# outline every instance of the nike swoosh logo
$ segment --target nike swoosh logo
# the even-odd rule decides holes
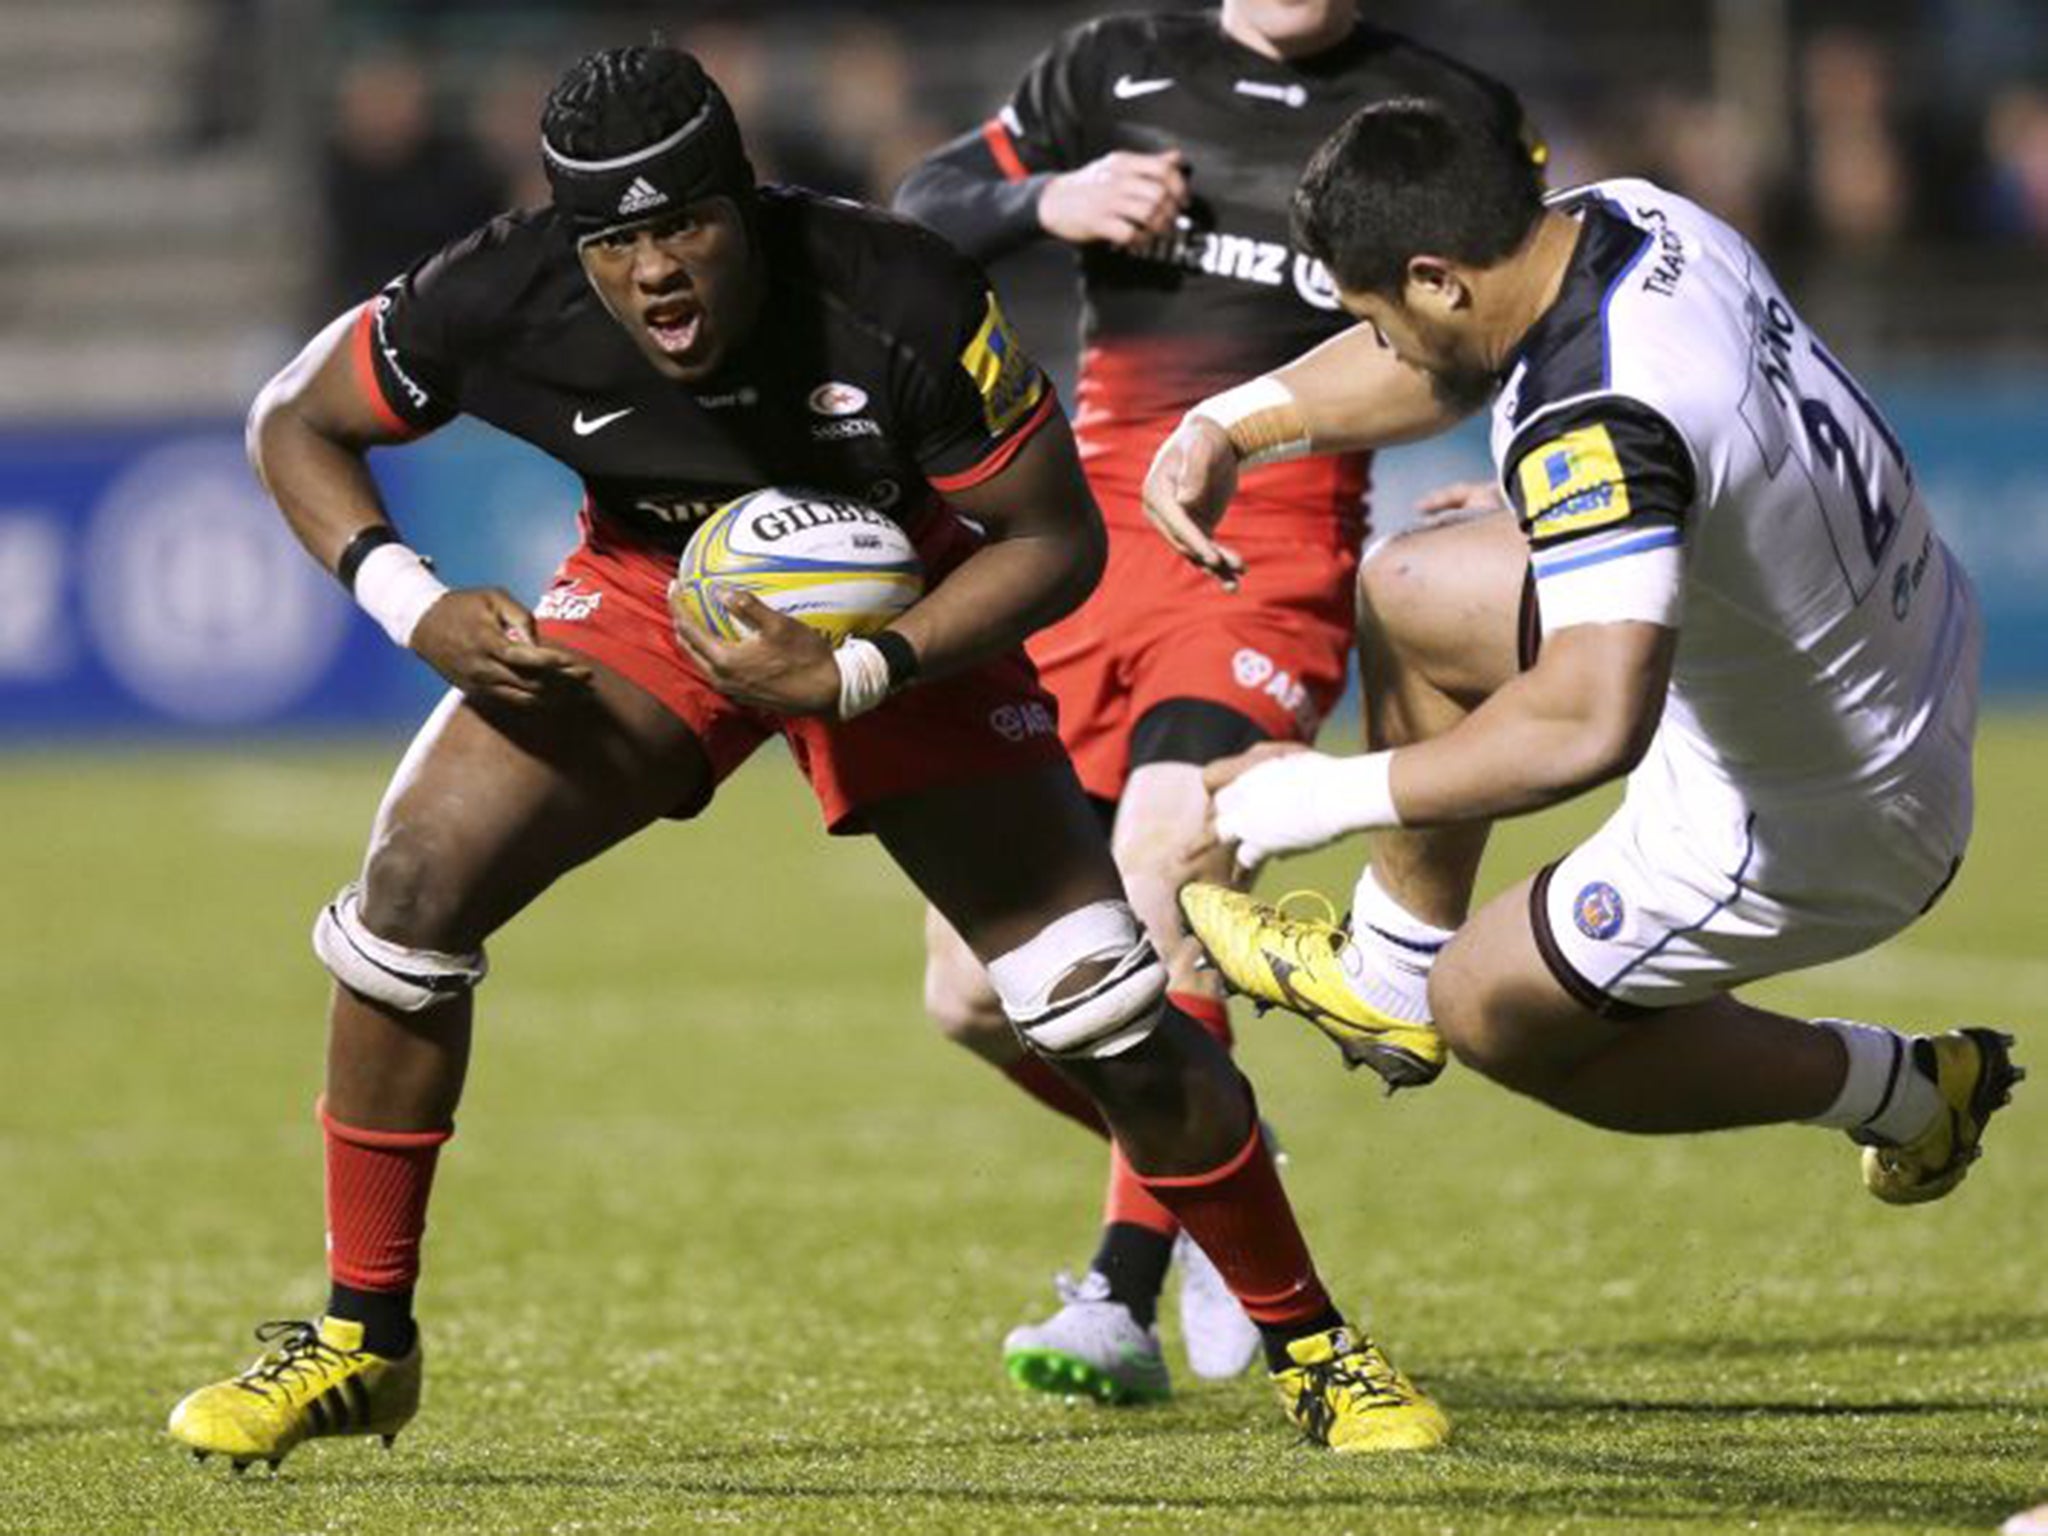
[[[1145,96],[1170,88],[1175,82],[1171,77],[1139,80],[1126,75],[1120,75],[1113,85],[1113,94],[1117,100],[1128,100]]]
[[[626,407],[601,416],[586,419],[579,408],[572,422],[574,432],[579,436],[588,436],[610,424],[633,412],[634,407]]]

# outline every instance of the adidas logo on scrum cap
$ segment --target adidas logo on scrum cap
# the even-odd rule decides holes
[[[620,215],[633,215],[669,202],[668,195],[653,185],[643,176],[635,178],[622,197],[617,209]]]

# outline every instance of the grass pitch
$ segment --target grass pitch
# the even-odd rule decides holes
[[[771,762],[744,773],[702,825],[661,828],[566,882],[495,944],[468,1103],[438,1186],[422,1309],[431,1357],[426,1412],[388,1457],[370,1442],[318,1443],[238,1482],[175,1454],[160,1426],[177,1395],[250,1357],[257,1320],[314,1311],[322,1295],[316,1094],[325,980],[306,948],[310,913],[351,870],[392,753],[362,750],[0,759],[0,816],[8,830],[0,981],[0,1531],[45,1533],[827,1531],[1457,1532],[1981,1531],[2048,1492],[2048,1040],[2032,1019],[2047,985],[2048,837],[2038,786],[2048,721],[2008,717],[1986,732],[1977,850],[1940,912],[1882,954],[1771,988],[1779,1004],[1940,1026],[1979,1019],[2012,1024],[2037,1071],[1959,1196],[1926,1210],[1883,1209],[1861,1192],[1847,1143],[1807,1129],[1652,1142],[1590,1132],[1460,1073],[1389,1103],[1303,1025],[1243,1020],[1244,1054],[1294,1156],[1289,1178],[1327,1277],[1457,1418],[1456,1448],[1432,1458],[1341,1461],[1296,1445],[1260,1382],[1182,1383],[1170,1406],[1112,1413],[1018,1394],[997,1369],[1002,1331],[1049,1306],[1048,1273],[1088,1253],[1103,1162],[1097,1148],[933,1036],[919,1018],[917,905],[872,844],[827,842],[796,776]],[[1496,881],[1560,845],[1585,814],[1513,828],[1496,841]],[[1341,892],[1350,870],[1327,854],[1283,874]]]

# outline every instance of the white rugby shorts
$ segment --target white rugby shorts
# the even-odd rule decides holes
[[[1901,930],[1932,906],[1958,869],[1970,834],[1973,809],[1971,755],[1976,709],[1973,664],[1937,719],[1930,723],[1884,792],[1820,787],[1796,800],[1744,805],[1721,784],[1705,785],[1659,742],[1631,779],[1623,805],[1590,839],[1538,874],[1531,893],[1531,920],[1540,953],[1564,989],[1593,1011],[1619,1018],[1691,1002],[1765,978],[1866,951]]]

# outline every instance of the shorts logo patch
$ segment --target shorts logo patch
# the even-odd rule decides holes
[[[981,396],[985,421],[991,434],[1000,437],[1037,406],[1045,391],[1044,377],[1008,327],[995,296],[991,292],[982,324],[961,354],[960,361]]]
[[[1586,937],[1602,941],[1612,938],[1621,928],[1625,913],[1623,901],[1618,891],[1611,885],[1602,881],[1594,881],[1583,887],[1574,899],[1573,916],[1575,925]]]
[[[1594,425],[1562,434],[1530,452],[1520,461],[1518,477],[1527,532],[1532,540],[1541,541],[1625,521],[1631,511],[1626,478],[1606,426]]]
[[[1317,715],[1305,686],[1265,654],[1248,647],[1236,652],[1232,659],[1233,677],[1239,686],[1262,694],[1272,699],[1291,714],[1312,734]]]
[[[1034,701],[1019,705],[1001,704],[990,713],[989,722],[992,729],[1005,740],[1016,743],[1032,737],[1052,735],[1056,729],[1053,713],[1045,704]]]
[[[572,582],[552,588],[539,599],[533,611],[537,619],[565,622],[581,622],[589,620],[601,604],[603,592],[582,588],[579,583]]]

